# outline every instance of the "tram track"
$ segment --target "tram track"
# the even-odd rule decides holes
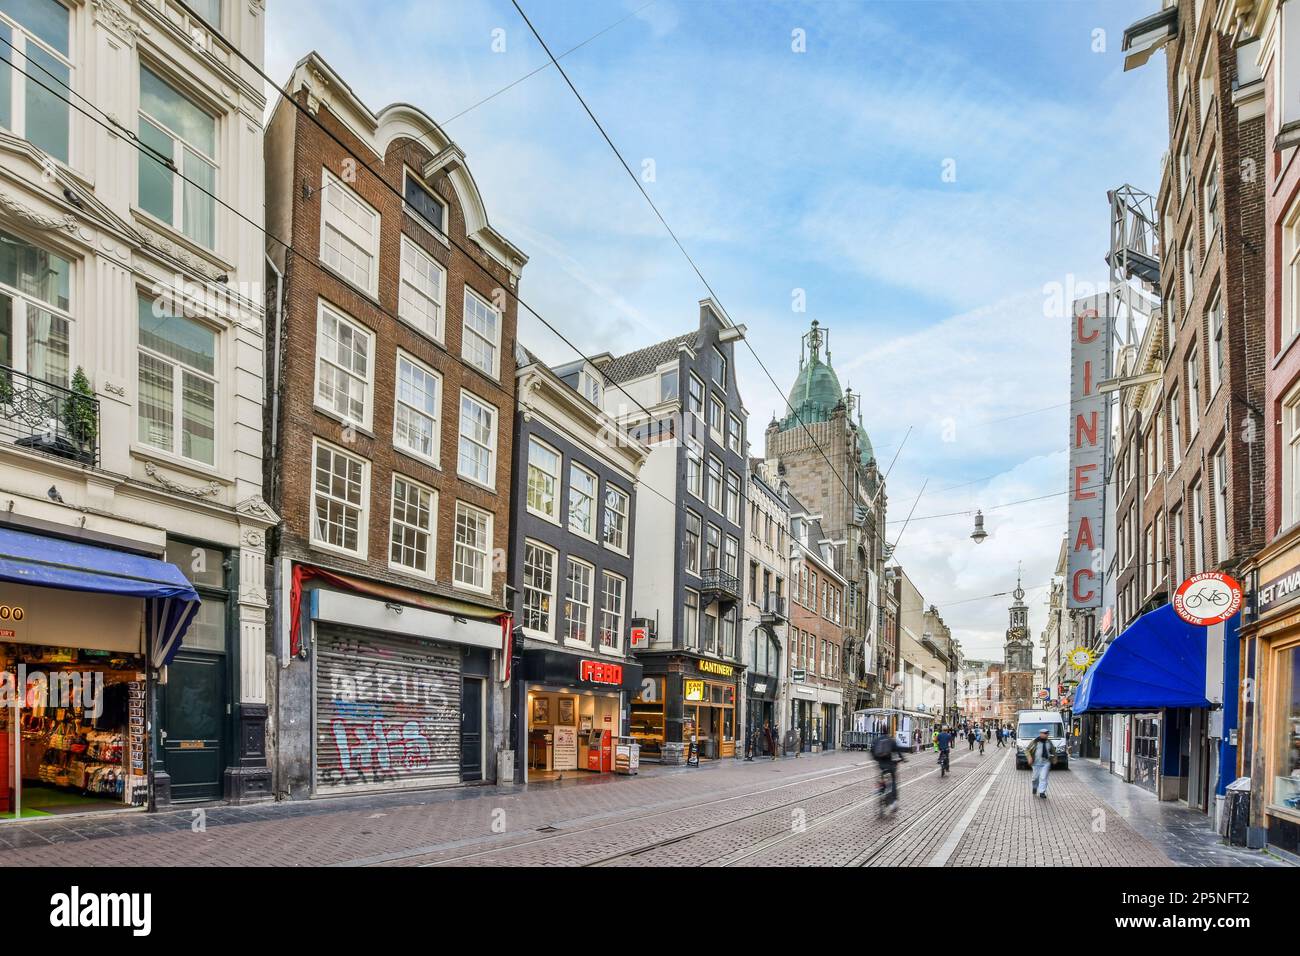
[[[842,775],[874,772],[875,764],[873,759],[810,774],[799,774],[796,778],[757,790],[750,790],[709,800],[682,804],[681,800],[671,801],[672,805],[633,817],[623,813],[617,819],[585,826],[559,828],[531,838],[502,845],[492,846],[414,864],[421,866],[450,866],[539,845],[552,843],[610,828],[644,821],[651,818],[703,809],[731,802],[754,798],[795,786],[813,785]],[[406,863],[445,852],[448,848],[444,846],[426,846],[363,861],[352,861],[349,865],[371,866]],[[798,801],[791,801],[781,806],[787,806]]]
[[[803,837],[810,831],[863,808],[875,806],[879,799],[879,776],[873,762],[869,779],[848,782],[818,794],[805,794],[796,799],[702,827],[683,834],[675,835],[587,862],[582,866],[611,866],[623,861],[632,860],[671,846],[728,828],[739,827],[759,818],[813,802],[856,787],[870,787],[869,793],[861,799],[838,805],[808,820],[798,829],[784,829],[782,834],[766,838],[739,852],[725,853],[703,865],[714,866],[728,866],[735,865],[785,842]],[[918,781],[939,772],[938,767],[905,781],[905,786],[910,787]],[[963,755],[952,760],[952,764],[962,763],[969,755]]]

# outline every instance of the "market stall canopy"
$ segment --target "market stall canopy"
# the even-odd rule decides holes
[[[26,585],[145,599],[145,618],[150,662],[153,667],[162,667],[170,662],[199,609],[200,599],[193,586],[175,565],[161,560],[90,544],[23,532],[0,527],[0,581]]]
[[[1171,605],[1165,605],[1140,617],[1113,641],[1100,658],[1086,673],[1075,692],[1073,714],[1110,712],[1114,713],[1152,711],[1164,708],[1207,708],[1212,705],[1206,695],[1207,644],[1205,627],[1188,623],[1181,619]]]

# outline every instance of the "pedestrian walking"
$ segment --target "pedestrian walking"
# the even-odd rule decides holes
[[[966,736],[968,741],[968,752],[974,750],[976,736],[974,730],[972,729],[967,732]]]
[[[1056,747],[1050,739],[1048,731],[1045,727],[1026,749],[1026,759],[1032,768],[1031,783],[1031,795],[1036,791],[1039,798],[1046,799],[1047,794],[1048,778],[1052,758],[1056,751]]]

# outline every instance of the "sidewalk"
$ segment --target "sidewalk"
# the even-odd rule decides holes
[[[1187,866],[1242,866],[1269,867],[1294,865],[1264,851],[1254,851],[1225,844],[1213,828],[1213,818],[1176,801],[1161,801],[1152,793],[1134,784],[1129,784],[1099,765],[1095,758],[1071,759],[1069,772],[1075,775],[1120,815],[1139,833],[1162,850],[1175,864]]]

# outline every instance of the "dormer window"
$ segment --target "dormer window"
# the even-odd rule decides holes
[[[599,408],[602,406],[603,394],[603,387],[602,376],[590,369],[584,368],[580,375],[580,391],[586,399]]]
[[[446,235],[446,224],[445,205],[422,183],[409,170],[405,170],[404,205],[406,210],[411,213],[416,221],[440,235]]]

